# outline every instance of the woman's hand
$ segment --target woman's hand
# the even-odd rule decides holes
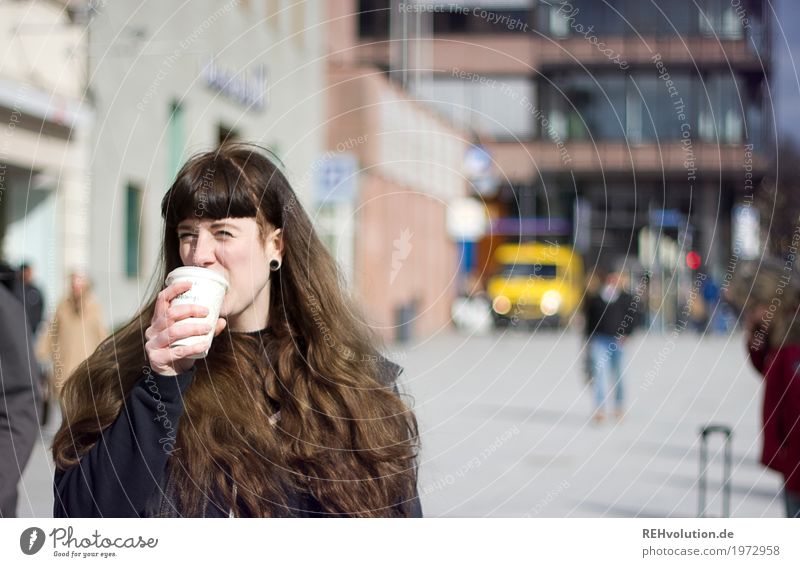
[[[210,346],[208,341],[204,340],[190,346],[178,346],[170,349],[170,344],[184,338],[206,335],[212,328],[206,323],[177,323],[188,318],[202,318],[208,314],[208,309],[204,306],[187,304],[171,306],[171,301],[192,287],[191,282],[183,281],[168,286],[158,294],[151,324],[145,332],[146,343],[145,348],[151,369],[156,373],[166,376],[173,376],[184,372],[192,367],[195,361],[190,356],[205,352]],[[214,336],[218,335],[227,326],[224,318],[218,318]]]

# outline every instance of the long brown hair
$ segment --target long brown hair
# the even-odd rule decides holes
[[[165,223],[162,260],[147,303],[135,317],[101,345],[67,380],[62,395],[63,422],[53,442],[54,463],[62,469],[72,466],[98,442],[102,431],[119,417],[124,401],[147,367],[144,333],[152,318],[157,293],[168,272],[182,265],[176,228],[179,222],[196,215],[204,218],[255,217],[264,238],[270,228],[282,228],[284,250],[281,268],[271,276],[268,330],[262,337],[225,331],[214,340],[207,358],[196,365],[196,374],[184,397],[185,407],[167,469],[178,488],[181,515],[200,516],[213,489],[241,516],[290,515],[288,493],[313,495],[325,513],[358,516],[389,516],[401,513],[402,505],[414,496],[418,445],[417,424],[413,414],[392,389],[393,378],[380,354],[379,343],[353,305],[335,261],[316,235],[310,220],[282,172],[255,145],[227,144],[216,150],[196,155],[185,164],[161,204]],[[280,410],[280,419],[272,424],[269,418]]]

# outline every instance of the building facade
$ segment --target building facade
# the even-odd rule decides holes
[[[319,168],[329,174],[320,176],[316,209],[330,246],[346,269],[367,321],[378,334],[389,340],[421,339],[449,326],[452,301],[460,290],[460,249],[448,231],[447,216],[452,203],[466,196],[467,186],[461,167],[470,141],[466,134],[413,95],[404,85],[388,76],[382,66],[360,56],[359,20],[356,2],[340,1],[327,3],[327,63],[326,112],[328,159]]]
[[[495,194],[484,195],[493,218],[493,237],[483,240],[479,270],[492,273],[491,252],[500,241],[538,239],[572,243],[585,257],[590,271],[598,258],[626,258],[660,271],[685,271],[684,255],[694,250],[709,273],[722,280],[732,257],[740,258],[737,235],[752,228],[752,192],[764,170],[771,111],[767,82],[770,70],[769,3],[756,0],[675,0],[656,4],[634,0],[599,1],[461,0],[442,2],[363,0],[358,2],[360,42],[354,57],[381,66],[400,81],[409,81],[416,94],[458,127],[475,132],[494,160],[500,182]]]
[[[290,180],[295,182],[302,203],[309,207],[310,185],[304,182],[323,152],[325,132],[323,116],[324,50],[321,31],[322,3],[317,0],[303,1],[201,0],[180,6],[154,1],[137,4],[114,2],[98,4],[91,20],[90,91],[97,117],[92,143],[91,270],[97,292],[113,326],[126,321],[140,307],[153,287],[161,288],[164,283],[151,281],[159,256],[162,237],[161,199],[181,165],[192,153],[212,149],[227,138],[249,141],[268,148],[279,157]]]
[[[1,258],[15,266],[22,262],[28,262],[34,269],[35,282],[43,291],[47,308],[52,310],[66,287],[68,271],[85,269],[89,260],[88,214],[90,197],[89,148],[93,114],[84,96],[87,40],[84,12],[79,4],[72,8],[69,2],[24,2],[0,3],[0,18],[4,23],[0,36],[0,44],[4,53],[0,67],[0,236]]]

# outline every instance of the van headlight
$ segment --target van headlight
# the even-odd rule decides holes
[[[540,304],[540,307],[543,314],[547,316],[551,316],[558,313],[562,300],[561,294],[555,290],[549,290],[543,294]]]
[[[500,295],[493,300],[492,305],[493,310],[500,315],[505,315],[510,312],[511,308],[511,302],[506,296]]]

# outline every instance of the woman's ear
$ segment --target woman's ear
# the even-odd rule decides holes
[[[278,253],[282,255],[283,253],[283,242],[282,229],[278,228],[270,236],[270,240],[272,241],[273,245]]]

